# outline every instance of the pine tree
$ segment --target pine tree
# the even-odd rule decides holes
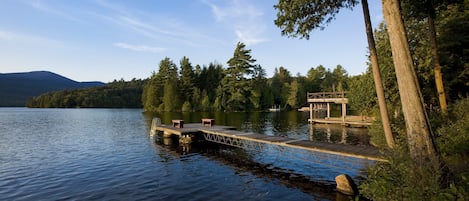
[[[250,97],[252,89],[248,79],[253,75],[254,69],[254,64],[253,64],[256,60],[252,58],[250,54],[252,50],[244,49],[247,47],[239,41],[235,50],[232,58],[227,62],[228,66],[225,72],[226,74],[222,81],[222,96],[226,97],[226,102],[224,106],[226,109],[234,111],[243,111],[248,110],[251,106],[248,97]]]
[[[181,99],[185,101],[190,101],[190,97],[192,96],[195,84],[194,82],[195,80],[195,76],[194,71],[192,65],[187,57],[184,56],[180,61],[180,79]]]

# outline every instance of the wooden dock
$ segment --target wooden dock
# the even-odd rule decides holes
[[[266,134],[248,133],[234,130],[210,129],[203,129],[202,132],[208,134],[222,136],[237,139],[259,142],[259,143],[272,144],[280,146],[288,147],[312,151],[343,156],[363,159],[377,161],[386,161],[381,156],[378,149],[371,147],[359,146],[343,144],[335,144],[323,142],[318,142],[306,140],[302,140],[284,137],[274,136],[264,135]]]
[[[332,124],[340,124],[345,126],[349,126],[364,127],[372,125],[373,121],[357,119],[357,116],[347,116],[347,105],[348,103],[347,92],[341,91],[343,92],[327,92],[307,93],[307,101],[310,105],[308,110],[310,113],[310,117],[308,120],[309,123]],[[341,104],[341,117],[331,117],[330,110],[330,104]],[[315,118],[314,112],[326,110],[326,118]]]
[[[373,122],[372,120],[358,120],[355,118],[345,118],[344,122],[341,118],[326,118],[322,119],[314,118],[312,119],[308,119],[308,122],[312,124],[317,124],[315,123],[322,124],[339,124],[344,126],[359,127],[363,127],[370,126],[374,123]]]
[[[253,142],[265,144],[269,144],[306,150],[323,153],[368,160],[377,161],[385,161],[379,151],[379,150],[373,147],[361,146],[342,144],[334,144],[322,142],[318,142],[306,140],[302,140],[284,137],[274,136],[249,132],[236,131],[234,127],[217,125],[209,126],[205,126],[200,123],[192,123],[190,124],[184,124],[184,128],[176,128],[170,125],[152,125],[151,131],[160,131],[166,136],[174,135],[182,137],[186,137],[191,135],[196,136],[203,137],[208,141],[240,147],[247,142]]]
[[[151,131],[159,131],[163,132],[164,135],[173,135],[180,136],[194,134],[201,134],[202,129],[212,129],[221,130],[219,129],[228,130],[233,130],[237,129],[235,127],[227,126],[215,125],[211,127],[205,126],[204,126],[200,123],[190,123],[188,124],[184,124],[183,128],[176,128],[171,125],[166,125],[162,124],[158,125],[153,125],[151,129],[153,130]]]

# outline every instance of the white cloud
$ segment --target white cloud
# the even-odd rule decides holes
[[[114,43],[114,46],[125,49],[128,49],[133,51],[142,52],[159,53],[164,52],[166,48],[148,46],[144,45],[134,45],[120,42],[118,43]]]
[[[9,41],[11,41],[17,43],[25,43],[31,45],[38,45],[55,46],[57,47],[66,45],[64,43],[55,39],[45,37],[38,35],[13,31],[7,30],[0,30],[0,40]]]
[[[254,5],[251,1],[240,0],[222,1],[226,4],[217,5],[208,0],[201,1],[211,7],[212,13],[214,17],[217,22],[223,23],[230,27],[236,36],[238,41],[244,42],[247,45],[253,45],[264,42],[269,41],[264,37],[265,27],[265,23],[262,18],[264,14],[261,10]]]
[[[98,14],[103,18],[125,28],[126,29],[137,33],[156,41],[166,41],[170,40],[193,46],[195,45],[194,41],[199,41],[191,39],[198,36],[196,31],[188,31],[190,27],[179,22],[177,19],[160,16],[152,13],[146,13],[142,11],[129,8],[115,3],[111,3],[105,0],[101,0],[97,1],[101,6],[111,12],[108,15]]]
[[[253,45],[268,41],[267,40],[267,39],[257,37],[259,34],[250,30],[236,30],[235,32],[238,40],[243,42],[247,45]]]
[[[0,31],[0,40],[11,40],[13,36],[10,32],[2,31]]]
[[[51,7],[51,6],[44,3],[43,1],[39,0],[34,0],[30,1],[25,1],[28,5],[38,10],[48,14],[55,15],[74,22],[84,23],[84,21],[72,15],[68,12],[66,12],[65,13],[64,8],[59,9]]]

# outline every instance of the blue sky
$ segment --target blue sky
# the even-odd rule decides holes
[[[177,65],[183,56],[187,56],[193,65],[207,65],[211,62],[217,62],[226,66],[226,62],[232,55],[238,41],[244,42],[254,58],[266,70],[268,77],[273,76],[274,68],[284,66],[294,75],[298,74],[305,75],[310,68],[322,65],[331,69],[340,64],[352,75],[360,74],[366,70],[367,43],[361,5],[356,6],[353,10],[342,10],[333,22],[323,30],[314,30],[309,40],[281,36],[281,30],[275,26],[276,12],[272,6],[278,1],[258,0],[137,0],[130,1],[106,0],[2,0],[0,8],[0,73],[19,72],[42,70],[52,71],[78,81],[98,81],[109,82],[116,79],[148,78],[153,71],[157,71],[159,61],[166,57],[171,58]],[[369,5],[374,28],[382,20],[381,1],[370,1]]]

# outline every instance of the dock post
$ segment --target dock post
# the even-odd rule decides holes
[[[327,106],[327,119],[331,118],[330,117],[330,104],[328,101]]]
[[[151,126],[151,130],[156,130],[156,127],[160,125],[161,125],[161,119],[157,117],[156,117],[152,119]]]
[[[346,103],[342,103],[342,120],[343,124],[345,124],[346,110]]]
[[[167,138],[171,137],[172,134],[171,133],[167,131],[163,131],[163,137]]]
[[[309,127],[309,139],[310,141],[314,141],[314,128],[313,124],[310,124]]]
[[[309,113],[310,111],[310,119],[312,122],[313,117],[313,113],[314,113],[313,109],[313,105],[314,104],[310,103],[309,111],[310,109]]]

